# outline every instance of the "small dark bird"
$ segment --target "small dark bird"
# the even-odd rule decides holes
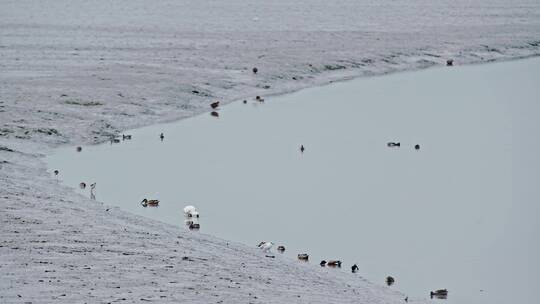
[[[200,229],[200,224],[196,223],[192,223],[191,225],[190,223],[189,229],[192,230],[196,230]]]
[[[421,149],[420,148],[420,145],[418,144],[416,144],[414,148],[417,150]]]
[[[325,266],[327,262],[324,260],[323,259],[320,263],[320,266],[323,267]]]
[[[356,273],[359,269],[360,268],[356,265],[358,264],[354,264],[351,268],[352,273]]]
[[[389,276],[386,278],[386,282],[389,287],[391,285],[394,284],[395,280],[393,277]]]
[[[448,67],[449,66],[453,66],[453,59],[448,59],[446,63]]]
[[[219,105],[219,101],[217,101],[210,104],[210,106],[214,109],[216,109]]]
[[[252,70],[254,74],[257,74],[258,70],[257,67],[254,67]]]
[[[59,172],[58,170],[54,170],[55,177],[56,176],[60,173]]]
[[[246,104],[247,104],[247,100],[243,100],[243,103]]]
[[[257,97],[255,99],[260,102],[264,102],[264,99],[259,96],[255,96]]]
[[[130,140],[133,138],[131,137],[133,136],[129,135],[122,134],[122,140]]]
[[[160,137],[161,141],[165,140],[164,139],[164,134],[162,133],[161,132]]]
[[[396,142],[388,142],[387,145],[389,147],[400,147],[400,142],[394,143]]]
[[[404,299],[406,303],[407,301],[408,303],[408,297],[407,297]]]
[[[214,111],[210,113],[211,115],[211,116],[215,117],[219,117],[219,113],[215,111]]]
[[[78,146],[76,149],[77,152],[81,152],[82,151],[82,147]]]
[[[277,250],[282,253],[285,251],[285,246],[280,245],[280,246],[277,247]]]
[[[86,187],[86,183],[83,182],[82,181],[79,185],[81,189],[85,189]]]
[[[300,150],[302,154],[305,150],[305,149],[303,145],[301,145]]]

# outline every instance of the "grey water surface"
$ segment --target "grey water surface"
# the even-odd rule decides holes
[[[266,99],[263,104],[251,99],[245,104],[241,101],[219,108],[219,118],[206,114],[173,123],[152,126],[131,131],[132,140],[84,147],[80,153],[73,147],[59,149],[47,159],[50,170],[59,169],[62,182],[87,195],[90,190],[77,188],[80,182],[97,182],[96,199],[132,212],[186,228],[182,209],[187,204],[195,205],[201,213],[199,233],[207,233],[253,246],[264,240],[287,246],[284,254],[294,258],[299,253],[310,253],[310,262],[317,265],[321,259],[339,259],[344,262],[342,271],[349,271],[352,264],[357,263],[360,269],[357,274],[382,285],[389,274],[396,278],[395,288],[412,297],[429,297],[429,290],[444,288],[449,290],[448,300],[432,300],[443,303],[537,303],[536,288],[540,285],[539,202],[540,160],[540,58],[475,66],[439,68],[353,80]],[[139,203],[144,198],[161,200],[158,208],[144,208]],[[388,141],[401,142],[400,148],[387,148]],[[166,137],[162,142],[158,137],[162,131]],[[300,145],[306,146],[303,154],[299,149]]]

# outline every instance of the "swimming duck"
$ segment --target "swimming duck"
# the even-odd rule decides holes
[[[258,70],[257,67],[253,67],[252,72],[255,74],[257,74]]]
[[[400,147],[400,142],[394,143],[396,142],[388,142],[387,145],[389,147]]]
[[[421,149],[420,148],[420,145],[418,144],[416,144],[414,148],[417,150]]]
[[[440,298],[446,298],[448,294],[448,293],[447,289],[439,289],[441,290],[432,291],[430,292],[430,296],[431,298],[435,297]]]
[[[323,259],[320,263],[321,268],[322,267],[326,266],[327,262],[324,260]]]
[[[447,63],[447,66],[453,66],[453,59],[448,59],[446,63]]]
[[[56,176],[58,176],[59,172],[59,170],[54,170],[55,177]]]
[[[327,262],[327,266],[334,267],[341,267],[342,262],[339,260],[330,260]]]
[[[352,273],[356,273],[359,269],[360,268],[356,265],[358,264],[354,264],[351,268]]]
[[[211,116],[215,117],[219,117],[219,113],[215,111],[214,111],[210,113],[211,115]]]
[[[219,105],[219,101],[217,101],[210,104],[210,106],[214,109],[216,109]]]
[[[82,182],[79,184],[79,186],[81,189],[85,189],[86,187],[86,183]]]
[[[309,259],[309,255],[305,253],[301,254],[298,254],[298,259],[301,260],[307,261]]]
[[[392,285],[395,281],[395,279],[393,277],[389,276],[386,278],[386,282],[388,286]]]
[[[285,251],[285,246],[280,245],[280,246],[277,247],[277,250],[282,253]]]
[[[77,152],[81,152],[82,151],[82,147],[78,146],[76,149]]]
[[[196,230],[200,229],[200,224],[198,223],[192,223],[189,225],[189,229],[192,230]]]
[[[255,96],[257,97],[255,99],[260,102],[264,102],[264,99],[259,96]]]
[[[147,200],[146,198],[144,199],[143,199],[141,203],[143,207],[152,206],[158,206],[159,204],[159,200],[154,200],[156,199],[151,200]]]
[[[122,139],[125,140],[131,140],[132,138],[132,136],[130,135],[126,135],[122,134]]]

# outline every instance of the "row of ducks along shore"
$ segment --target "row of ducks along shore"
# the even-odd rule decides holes
[[[275,256],[269,254],[271,249],[275,243],[272,242],[262,241],[256,246],[260,249],[265,253],[265,257],[275,258]],[[322,267],[341,268],[342,264],[342,260],[323,260],[318,264]],[[448,289],[438,289],[440,290],[430,291],[430,298],[446,299],[448,295]],[[297,255],[297,259],[305,262],[309,261],[309,254],[305,253],[301,253]],[[391,276],[387,276],[385,281],[388,286],[395,284],[395,279]],[[356,274],[359,270],[358,264],[353,264],[351,267],[351,272]],[[283,253],[285,252],[285,246],[280,245],[276,248],[278,252]],[[408,303],[408,296],[403,300]]]

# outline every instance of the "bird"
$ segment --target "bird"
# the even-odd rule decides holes
[[[396,142],[388,142],[387,145],[389,147],[400,147],[400,142],[394,143]]]
[[[430,296],[431,298],[435,297],[440,298],[446,298],[448,294],[448,293],[447,289],[439,289],[441,290],[432,291],[430,292]]]
[[[199,218],[199,213],[195,207],[191,205],[187,205],[189,206],[184,207],[184,212],[185,216],[190,218],[193,217]]]
[[[352,273],[356,273],[359,269],[360,268],[356,265],[358,264],[354,264],[351,268]]]
[[[141,205],[144,207],[151,206],[158,206],[159,204],[159,200],[151,199],[153,200],[148,200],[145,198],[141,201]]]
[[[305,253],[301,253],[303,254],[298,254],[298,259],[301,260],[307,261],[309,259],[309,255]]]
[[[82,182],[79,184],[79,186],[81,189],[85,189],[86,187],[86,183]]]
[[[160,137],[161,141],[165,140],[164,139],[164,134],[162,133],[161,132]]]
[[[259,96],[255,96],[257,97],[255,99],[260,102],[264,102],[264,99]]]
[[[334,267],[341,267],[342,262],[339,260],[330,260],[327,262],[327,266]]]
[[[122,139],[125,140],[131,140],[132,138],[132,136],[130,135],[126,135],[122,134]]]
[[[285,251],[285,246],[280,245],[280,246],[277,247],[277,250],[282,253]]]
[[[243,100],[243,103],[246,104],[247,104],[247,100]]]
[[[200,229],[200,224],[198,223],[192,223],[189,225],[189,229],[192,230],[196,230]]]
[[[320,263],[320,266],[323,267],[328,263],[324,260],[323,259]]]
[[[265,252],[269,252],[273,245],[275,245],[271,242],[268,242],[264,241],[259,243],[258,248],[259,248]]]
[[[81,152],[82,151],[82,147],[78,146],[76,149],[77,152]]]
[[[58,176],[59,172],[59,170],[54,170],[55,177],[56,176]]]
[[[417,150],[421,149],[420,148],[420,145],[418,144],[416,144],[414,148]]]
[[[408,302],[408,296],[403,300],[406,302]]]
[[[453,66],[453,59],[448,59],[446,63],[448,67],[449,66]]]
[[[305,150],[305,149],[303,145],[301,145],[300,150],[302,154]]]
[[[215,117],[219,117],[219,113],[215,111],[214,111],[210,113],[211,115],[211,116]]]
[[[257,67],[253,67],[252,72],[255,74],[257,74],[258,70]]]
[[[386,282],[388,286],[392,285],[395,281],[395,279],[393,277],[389,276],[386,278]]]
[[[90,185],[91,191],[93,191],[96,187],[96,183],[95,182]]]
[[[217,109],[215,108],[219,107],[219,101],[217,101],[210,104],[210,105],[213,109]]]

